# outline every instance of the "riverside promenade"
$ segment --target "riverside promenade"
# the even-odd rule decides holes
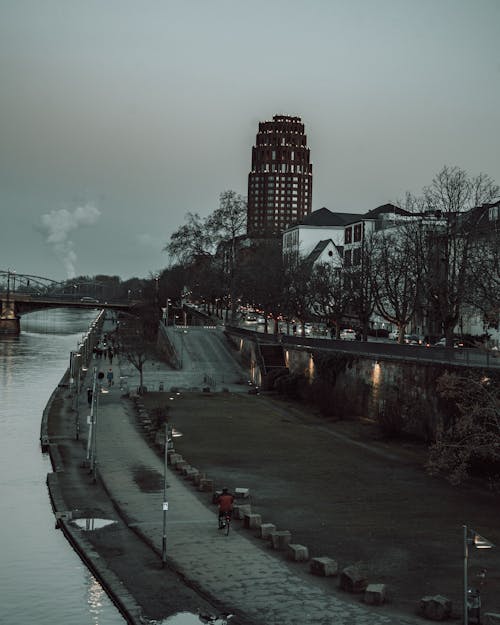
[[[363,605],[358,596],[339,593],[331,579],[313,577],[301,564],[289,562],[281,555],[259,546],[238,521],[234,522],[230,535],[226,538],[217,528],[216,510],[205,493],[201,496],[184,478],[169,468],[167,474],[167,568],[161,568],[164,461],[139,432],[132,402],[124,397],[119,381],[121,369],[126,370],[130,389],[136,383],[128,366],[115,360],[113,366],[116,382],[107,393],[99,396],[97,432],[97,456],[98,478],[95,484],[85,464],[86,426],[77,442],[74,436],[74,414],[68,408],[68,399],[63,389],[54,400],[49,419],[50,452],[55,472],[48,476],[49,489],[60,525],[115,601],[130,623],[159,622],[177,613],[201,611],[211,613],[230,612],[236,615],[235,623],[259,625],[383,625],[408,625],[426,622],[411,614],[398,614],[386,607],[372,608]],[[175,374],[159,363],[153,363],[145,376],[145,384],[163,374],[175,378]],[[110,363],[95,361],[95,365],[106,372]],[[86,397],[84,388],[79,404],[85,407]],[[307,508],[308,493],[304,492],[302,507]]]

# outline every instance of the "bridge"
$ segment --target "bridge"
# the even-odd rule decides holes
[[[103,285],[95,281],[68,281],[60,282],[40,276],[25,274],[19,274],[10,270],[4,271],[0,269],[0,334],[20,334],[20,317],[24,314],[48,308],[79,308],[83,309],[104,308],[119,311],[129,312],[138,307],[141,302],[133,300],[119,301],[112,299],[104,301],[95,296],[102,291]]]

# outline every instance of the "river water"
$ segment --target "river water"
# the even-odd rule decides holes
[[[36,624],[41,625],[123,625],[125,621],[99,584],[78,557],[60,531],[55,529],[55,522],[46,485],[46,474],[52,471],[48,455],[41,453],[39,438],[42,413],[53,390],[57,385],[69,364],[69,352],[74,349],[97,312],[56,309],[23,316],[21,320],[21,335],[17,337],[0,337],[0,577],[0,625]]]

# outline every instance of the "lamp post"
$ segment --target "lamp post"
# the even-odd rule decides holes
[[[180,367],[182,370],[183,366],[183,362],[184,346],[184,335],[187,334],[187,330],[176,330],[176,334],[180,335]]]
[[[463,606],[463,621],[464,625],[468,625],[468,567],[469,545],[479,549],[488,549],[494,547],[495,545],[485,538],[480,535],[472,529],[464,525],[463,528]]]
[[[162,547],[162,568],[164,568],[166,561],[166,546],[167,542],[166,537],[166,519],[168,508],[167,496],[166,492],[167,488],[167,472],[168,450],[168,425],[165,421],[165,434],[164,457],[164,473],[163,496],[163,502],[162,506],[163,516]]]

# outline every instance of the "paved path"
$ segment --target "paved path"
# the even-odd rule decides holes
[[[256,625],[328,625],[404,625],[421,621],[410,617],[401,619],[385,615],[379,610],[370,610],[358,602],[339,599],[326,589],[324,581],[294,570],[292,565],[279,556],[264,551],[245,536],[243,531],[235,526],[228,537],[218,531],[215,511],[203,503],[190,485],[169,468],[167,475],[169,509],[167,519],[167,551],[169,562],[192,584],[224,604],[229,610],[246,617]],[[128,522],[161,552],[163,515],[162,508],[164,463],[138,432],[134,418],[121,395],[119,385],[115,384],[107,394],[101,394],[99,400],[97,434],[97,461],[100,475],[108,491]],[[108,365],[103,361],[100,365],[105,372]],[[113,365],[116,379],[118,362]],[[146,372],[145,385],[149,381]]]

